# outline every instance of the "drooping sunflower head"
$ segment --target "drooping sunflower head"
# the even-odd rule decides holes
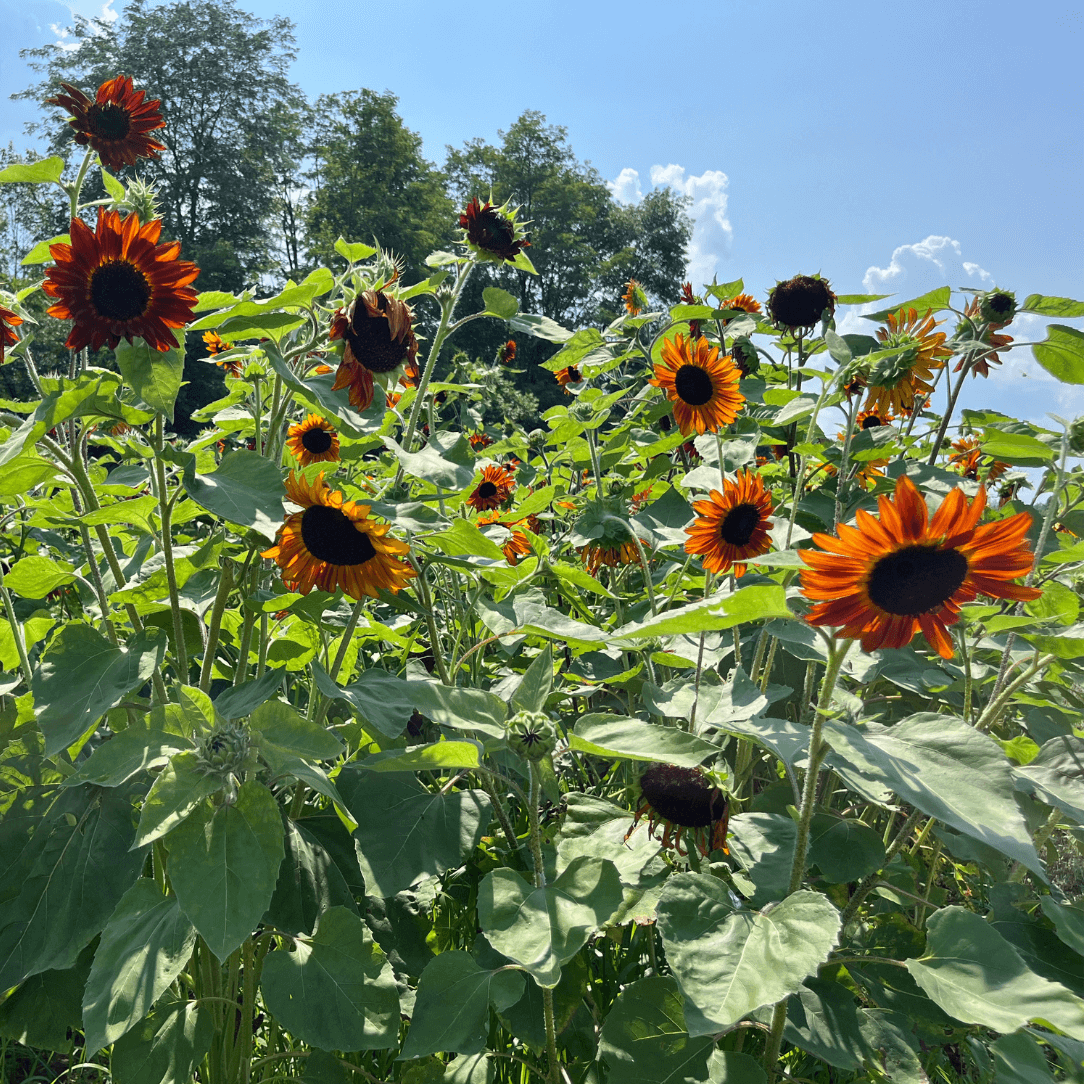
[[[933,317],[931,309],[921,319],[914,308],[887,315],[886,325],[875,332],[884,349],[896,352],[874,363],[867,376],[869,395],[864,409],[900,413],[914,411],[917,397],[924,396],[932,390],[932,372],[944,366],[944,359],[952,356],[952,350],[945,345],[946,333],[933,331],[939,324]]]
[[[748,338],[738,338],[731,343],[731,359],[737,367],[742,377],[746,377],[757,374],[760,368],[760,357],[755,347]]]
[[[643,816],[648,816],[648,834],[655,838],[655,829],[660,825],[665,829],[661,842],[664,848],[674,847],[680,855],[687,854],[681,848],[682,836],[688,834],[701,854],[707,857],[713,849],[729,854],[726,840],[728,821],[728,799],[701,769],[665,764],[652,764],[640,777],[641,801],[633,822],[625,838],[630,836]]]
[[[639,282],[632,277],[626,284],[625,291],[621,297],[628,316],[638,316],[647,306],[647,298]]]
[[[746,399],[738,387],[739,371],[729,356],[720,357],[718,346],[713,346],[705,339],[687,340],[680,333],[672,340],[664,339],[661,350],[661,362],[654,366],[654,376],[648,383],[664,390],[669,400],[674,403],[673,413],[682,434],[713,432],[735,420]]]
[[[988,377],[991,365],[999,365],[1001,361],[998,351],[1012,345],[1013,336],[999,334],[1000,324],[988,322],[975,326],[975,320],[982,321],[980,297],[973,297],[964,309],[964,316],[969,319],[960,322],[953,337],[961,357],[952,371],[959,372],[970,359],[972,376]]]
[[[567,389],[567,385],[580,383],[583,379],[581,370],[576,365],[571,365],[563,369],[557,371],[554,375],[559,384]]]
[[[830,318],[835,312],[836,297],[828,281],[818,276],[798,275],[787,280],[777,283],[769,293],[767,306],[768,314],[775,325],[783,330],[796,331],[802,329],[812,330],[824,317]]]
[[[863,649],[902,648],[920,631],[941,657],[951,658],[954,650],[947,628],[958,621],[961,607],[980,595],[1022,601],[1037,598],[1042,591],[1009,582],[1029,572],[1034,557],[1025,540],[1032,516],[1025,511],[990,524],[979,525],[987,496],[984,488],[969,502],[962,489],[952,489],[931,519],[926,504],[915,485],[904,475],[897,480],[894,496],[879,497],[879,518],[859,509],[855,527],[840,523],[837,536],[816,533],[812,538],[819,549],[802,549],[798,553],[809,567],[801,572],[802,592],[816,603],[805,620],[814,625],[840,626],[840,636],[861,639]]]
[[[166,147],[147,136],[148,132],[165,127],[165,122],[159,111],[160,99],[146,100],[145,91],[135,91],[131,77],[120,75],[100,85],[93,100],[82,91],[67,83],[60,84],[65,93],[46,100],[46,104],[54,105],[67,110],[71,115],[69,122],[75,133],[74,142],[92,148],[110,170],[116,171],[127,165],[133,165],[139,157],[154,158]]]
[[[378,597],[381,588],[397,593],[417,573],[404,558],[409,552],[409,545],[388,536],[389,524],[380,524],[369,518],[370,506],[343,500],[342,493],[329,489],[322,472],[310,481],[291,472],[286,484],[287,498],[301,507],[301,511],[288,514],[277,536],[276,544],[261,555],[279,564],[284,583],[290,589],[307,595],[314,586],[333,594],[340,587],[346,595],[359,600],[364,595]]]
[[[691,282],[686,282],[681,286],[680,295],[680,299],[679,303],[684,304],[699,304],[700,302],[694,293]]]
[[[508,203],[494,208],[488,200],[484,205],[474,196],[468,203],[464,211],[459,217],[459,225],[465,232],[465,241],[480,259],[500,263],[515,263],[522,252],[530,244],[521,225],[516,222],[515,211],[509,211]]]
[[[503,467],[490,464],[483,469],[481,479],[466,498],[467,503],[478,512],[496,509],[508,499],[515,486],[512,474]]]
[[[13,329],[23,323],[23,318],[7,308],[0,306],[0,364],[3,360],[6,348],[16,345],[18,337]]]
[[[345,314],[338,313],[333,317],[330,339],[345,339],[344,362],[352,361],[376,374],[388,373],[415,359],[418,351],[418,343],[413,330],[413,312],[406,303],[380,289],[370,289],[360,293]]]
[[[191,318],[198,297],[190,285],[200,273],[194,263],[179,260],[180,242],[157,244],[163,224],[156,220],[143,225],[135,214],[121,219],[120,214],[99,208],[97,226],[93,233],[80,219],[71,220],[71,244],[60,243],[49,246],[54,264],[47,269],[42,291],[57,301],[47,311],[51,316],[74,321],[65,345],[74,351],[89,346],[94,351],[106,344],[115,349],[121,339],[141,338],[161,352],[178,346],[172,329],[184,327]]]
[[[290,451],[298,460],[302,468],[316,462],[334,462],[340,459],[339,438],[333,426],[321,416],[310,413],[304,421],[290,425],[286,443]]]
[[[689,537],[685,544],[685,552],[702,556],[705,569],[715,574],[732,570],[735,576],[743,576],[747,568],[746,561],[770,551],[771,541],[768,532],[774,527],[770,517],[773,511],[771,496],[764,488],[762,480],[758,474],[745,470],[738,473],[735,481],[725,480],[723,491],[712,490],[708,500],[694,502],[693,506],[698,518],[685,530]]]

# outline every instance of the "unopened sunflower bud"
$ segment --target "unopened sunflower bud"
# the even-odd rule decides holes
[[[580,421],[588,421],[594,416],[594,409],[591,402],[585,401],[581,399],[577,399],[569,408],[569,414],[574,418]]]
[[[508,725],[508,745],[512,751],[530,761],[540,761],[556,747],[556,732],[551,721],[544,713],[521,711],[512,718]]]
[[[247,728],[240,724],[229,722],[217,727],[201,741],[197,754],[197,770],[205,774],[217,774],[224,777],[230,774],[238,774],[246,768],[251,748],[250,737]]]
[[[995,290],[979,295],[979,316],[986,323],[999,326],[1003,326],[1011,322],[1015,316],[1017,307],[1014,292]]]
[[[112,202],[109,207],[109,211],[118,211],[122,213],[135,213],[142,223],[147,223],[159,217],[157,197],[158,193],[155,187],[141,178],[136,177],[129,182],[123,198]]]
[[[1072,423],[1069,430],[1069,447],[1076,455],[1084,455],[1084,416],[1081,416]]]
[[[543,446],[546,441],[546,432],[539,427],[530,431],[528,435],[528,443],[530,447],[535,448]]]

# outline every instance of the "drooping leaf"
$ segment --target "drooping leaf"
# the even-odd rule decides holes
[[[261,677],[228,688],[218,695],[214,702],[214,712],[225,720],[242,718],[247,716],[276,694],[281,686],[284,674],[283,668],[268,668]]]
[[[636,640],[644,638],[724,630],[748,622],[792,617],[786,605],[784,588],[776,585],[759,585],[743,588],[731,595],[720,598],[715,596],[668,611],[658,616],[627,624],[610,633],[610,640]]]
[[[254,733],[259,736],[261,746],[273,745],[277,750],[310,760],[322,760],[333,759],[343,752],[343,744],[337,736],[323,727],[303,717],[290,705],[278,700],[267,700],[252,712],[249,725]]]
[[[1047,339],[1032,346],[1032,351],[1036,359],[1043,368],[1053,376],[1064,383],[1077,384],[1084,384],[1084,332],[1068,326],[1057,324],[1050,324],[1047,328]]]
[[[456,490],[464,488],[474,476],[474,470],[472,466],[452,461],[431,444],[427,444],[420,452],[411,452],[404,449],[391,436],[384,436],[384,441],[388,448],[395,454],[406,473],[443,489]]]
[[[519,302],[514,296],[502,289],[495,287],[488,287],[483,290],[483,299],[486,313],[506,320],[515,316],[519,310]]]
[[[809,857],[810,863],[817,865],[828,882],[834,884],[845,884],[854,882],[883,867],[885,858],[885,849],[881,835],[858,819],[839,819],[826,817],[815,817],[811,827]]]
[[[158,775],[143,804],[135,841],[135,846],[144,846],[165,835],[180,823],[207,797],[222,787],[222,781],[214,776],[197,770],[197,759],[195,753],[186,751],[174,755]]]
[[[178,346],[165,351],[158,351],[141,338],[132,343],[122,340],[115,349],[116,360],[125,381],[148,408],[161,413],[172,423],[174,416],[174,406],[182,384],[185,354],[183,334],[177,334]]]
[[[854,995],[840,983],[810,977],[789,1000],[784,1039],[836,1068],[852,1070],[862,1066],[866,1052],[866,1045],[861,1030],[861,1020]]]
[[[587,714],[577,719],[573,733],[570,737],[570,746],[573,750],[601,757],[629,759],[635,761],[669,763],[687,767],[696,767],[719,752],[716,746],[681,729],[647,722],[641,719],[616,716],[608,714]]]
[[[195,457],[191,456],[184,464],[183,484],[186,492],[197,504],[230,523],[250,528],[272,540],[283,521],[282,501],[286,493],[279,466],[257,453],[241,449],[228,452],[223,457],[217,469],[211,474],[199,475],[195,473]]]
[[[397,1045],[400,1004],[391,966],[360,918],[343,907],[333,907],[322,914],[314,937],[298,939],[294,951],[276,950],[265,958],[261,982],[264,1001],[284,1029],[304,1042],[328,1050],[386,1049]]]
[[[787,893],[797,836],[796,824],[788,815],[767,813],[743,813],[731,818],[729,825],[729,845],[732,853],[756,889],[746,902],[751,908],[760,908],[771,902],[783,899]]]
[[[951,288],[943,285],[913,299],[897,303],[888,308],[869,314],[862,314],[863,318],[873,321],[884,322],[888,316],[913,308],[920,319],[924,318],[928,311],[937,312],[950,306]]]
[[[1009,1035],[1003,1036],[989,1046],[995,1067],[995,1080],[1000,1084],[1053,1084],[1055,1079],[1042,1048],[1025,1030]]]
[[[166,1000],[156,1011],[127,1033],[114,1047],[110,1061],[112,1079],[118,1084],[188,1084],[211,1044],[214,1034],[213,1018],[207,1008],[194,1001]]]
[[[146,717],[137,720],[120,733],[113,735],[95,749],[90,758],[82,762],[77,772],[67,780],[66,785],[71,786],[89,782],[106,787],[118,786],[140,771],[162,766],[173,755],[190,748],[190,741],[181,734],[170,733],[155,726],[153,718]]]

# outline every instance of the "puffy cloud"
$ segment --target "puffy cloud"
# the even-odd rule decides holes
[[[923,241],[898,247],[894,250],[888,267],[869,266],[862,283],[868,292],[883,292],[904,289],[916,295],[945,281],[957,282],[963,277],[957,272],[961,269],[974,286],[980,287],[993,277],[976,263],[963,260],[960,243],[947,236],[930,235]],[[932,284],[921,289],[912,289],[911,284],[932,280]]]
[[[719,259],[730,250],[733,230],[727,214],[729,178],[724,171],[708,170],[699,175],[689,175],[683,166],[671,163],[665,166],[656,164],[650,168],[649,175],[653,187],[667,186],[691,199],[690,215],[693,221],[693,232],[687,251],[687,277],[697,286],[713,279]],[[637,170],[625,167],[615,180],[606,183],[617,201],[628,204],[639,202],[642,197],[640,176]]]

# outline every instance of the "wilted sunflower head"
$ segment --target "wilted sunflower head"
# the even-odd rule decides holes
[[[389,373],[405,363],[413,362],[418,352],[418,343],[413,330],[413,312],[406,303],[380,289],[370,289],[360,293],[345,314],[338,312],[333,316],[330,339],[345,339],[344,362],[352,361],[376,374]],[[340,386],[336,380],[336,389]]]
[[[480,259],[501,263],[505,262],[516,263],[522,252],[530,244],[521,225],[517,224],[514,210],[510,211],[508,203],[494,208],[488,200],[483,206],[477,196],[473,197],[459,217],[459,225],[465,232],[465,242]]]
[[[731,358],[743,377],[754,375],[760,370],[760,357],[755,347],[748,338],[738,338],[731,345]]]
[[[582,371],[575,365],[571,365],[554,373],[555,378],[559,384],[567,389],[567,385],[581,383],[583,379]]]
[[[682,855],[687,854],[681,848],[682,834],[689,833],[701,854],[707,857],[712,849],[729,853],[726,841],[728,818],[728,799],[701,768],[687,768],[669,764],[653,764],[640,777],[641,802],[626,838],[630,836],[644,815],[648,815],[649,833],[654,839],[656,826],[663,825],[665,830],[661,842],[664,849],[672,846]]]
[[[515,341],[510,339],[500,348],[498,360],[502,364],[509,364],[515,360],[517,348]]]
[[[1001,364],[998,351],[1011,345],[1014,337],[998,333],[1002,324],[988,321],[981,313],[982,299],[978,296],[972,298],[962,313],[968,319],[960,321],[953,336],[959,360],[954,368],[954,372],[960,372],[970,360],[972,376],[988,377],[991,366]],[[975,327],[976,319],[981,323]]]
[[[797,275],[790,279],[776,284],[769,293],[767,307],[769,316],[776,326],[786,330],[813,329],[826,313],[828,319],[835,313],[836,297],[828,281],[818,276]]]

